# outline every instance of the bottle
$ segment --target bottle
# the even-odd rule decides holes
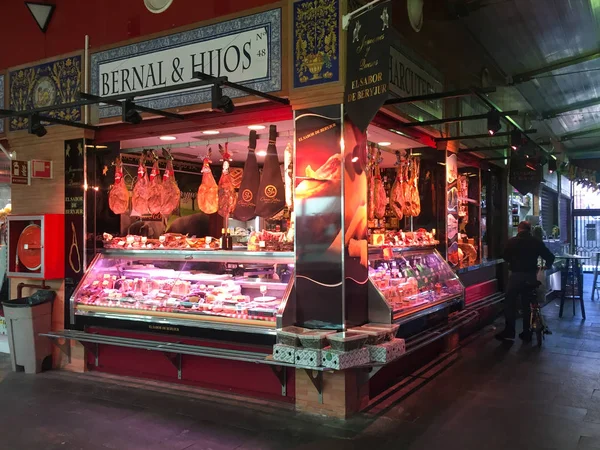
[[[226,250],[226,229],[224,228],[222,228],[222,234],[220,240],[220,246],[222,250]]]
[[[226,250],[232,250],[233,248],[232,229],[230,229],[228,228],[226,232],[226,238],[225,236],[226,244]]]

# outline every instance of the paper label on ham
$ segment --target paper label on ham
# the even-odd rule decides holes
[[[257,195],[255,213],[259,216],[265,218],[270,218],[280,211],[285,207],[285,186],[281,175],[281,171],[275,144],[273,138],[269,143]]]
[[[247,221],[252,219],[257,216],[255,212],[256,206],[256,198],[260,182],[260,175],[257,161],[254,149],[249,149],[237,198],[237,203],[233,215],[235,219],[242,221]]]
[[[207,160],[205,161],[202,169],[203,175],[202,182],[198,189],[197,198],[197,203],[200,210],[206,214],[213,214],[217,212],[218,208],[218,187]]]

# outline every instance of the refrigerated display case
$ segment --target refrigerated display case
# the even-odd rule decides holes
[[[193,329],[210,328],[237,332],[275,334],[276,328],[292,324],[294,320],[293,270],[294,252],[275,252],[168,250],[106,250],[97,255],[71,298],[71,323],[78,325],[111,325],[124,329],[132,328],[127,324],[147,324],[147,330],[152,332],[173,331],[194,335]]]
[[[396,248],[386,247],[369,247],[369,320],[373,322],[386,323],[403,323],[438,310],[463,301],[464,288],[457,275],[433,246]]]

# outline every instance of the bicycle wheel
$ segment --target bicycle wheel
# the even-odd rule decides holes
[[[542,344],[543,335],[543,331],[541,330],[536,330],[536,334],[537,344],[538,348],[541,348]]]

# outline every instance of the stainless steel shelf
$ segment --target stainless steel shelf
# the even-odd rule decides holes
[[[212,262],[251,263],[265,263],[292,264],[296,261],[294,252],[260,252],[236,250],[231,251],[215,250],[171,250],[167,249],[149,250],[127,249],[104,249],[102,253],[112,258],[122,258],[142,260],[181,261]]]

